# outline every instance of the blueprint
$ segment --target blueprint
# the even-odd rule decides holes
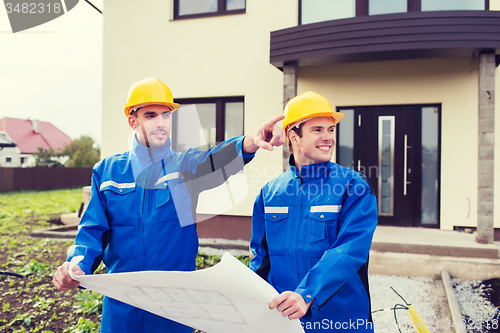
[[[76,276],[70,273],[73,279],[80,281],[81,286],[104,295],[200,330],[210,333],[258,332],[277,333],[304,333],[299,319],[290,320],[275,309],[269,309],[268,303],[279,294],[274,288],[229,253],[225,253],[219,264],[206,269],[190,272],[164,271],[152,271]],[[70,268],[77,264],[83,257],[76,257],[71,261]]]

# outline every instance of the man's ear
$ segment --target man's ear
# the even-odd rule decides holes
[[[138,126],[137,122],[137,118],[131,115],[128,118],[128,122],[130,127],[135,130]]]
[[[297,143],[298,141],[298,137],[297,133],[294,130],[290,130],[288,133],[288,137],[291,143]]]

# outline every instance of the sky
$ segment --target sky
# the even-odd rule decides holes
[[[36,27],[13,34],[4,5],[0,6],[0,118],[7,117],[26,119],[34,119],[50,122],[73,139],[86,135],[91,136],[100,146],[102,142],[102,61],[103,42],[102,33],[103,16],[83,0],[80,0],[74,8],[58,18]],[[103,11],[103,0],[90,0],[96,7]]]

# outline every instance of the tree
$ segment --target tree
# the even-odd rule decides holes
[[[64,149],[62,155],[69,156],[69,160],[66,162],[65,166],[70,167],[77,167],[92,166],[100,160],[100,148],[97,146],[94,148],[95,141],[89,136],[82,135],[81,137],[71,141]]]
[[[59,160],[60,155],[51,148],[45,149],[41,147],[38,147],[38,152],[34,154],[34,157],[36,162],[36,166],[51,167],[60,167],[64,166]]]

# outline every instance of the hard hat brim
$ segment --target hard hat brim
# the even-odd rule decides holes
[[[303,120],[308,120],[316,118],[321,117],[331,118],[333,121],[335,126],[337,124],[344,118],[345,114],[340,112],[321,112],[319,113],[315,113],[312,115],[305,116],[290,124],[284,124],[286,125],[282,127],[285,131],[286,136],[288,136],[288,130],[292,127],[299,123],[304,122]]]
[[[150,105],[161,105],[168,106],[174,108],[170,111],[176,111],[181,106],[177,103],[157,102],[147,102],[149,103],[139,104],[125,104],[124,114],[128,117],[130,116],[130,110]]]

